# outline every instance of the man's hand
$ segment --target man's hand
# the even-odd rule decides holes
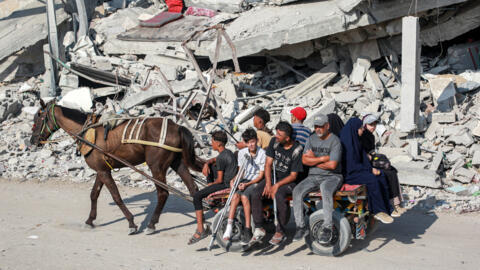
[[[271,185],[266,185],[262,194],[262,196],[269,196],[270,192],[270,191],[272,187]]]
[[[270,190],[269,197],[272,199],[274,199],[277,192],[279,188],[279,186],[280,185],[276,184],[272,186]]]
[[[241,183],[238,185],[238,189],[242,191],[246,188],[246,184],[245,183]]]
[[[377,176],[381,174],[381,171],[375,168],[372,168],[372,173]]]
[[[233,188],[234,184],[234,183],[233,179],[231,182],[230,180],[230,188]]]
[[[206,177],[209,175],[210,171],[210,169],[208,163],[205,163],[202,170],[202,174]]]
[[[240,141],[236,143],[236,147],[239,149],[245,148],[246,146],[245,142],[241,141]]]

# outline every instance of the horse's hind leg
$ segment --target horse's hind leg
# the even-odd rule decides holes
[[[154,233],[155,229],[155,225],[159,222],[158,221],[167,199],[169,195],[168,191],[167,191],[158,185],[155,185],[157,190],[157,205],[152,216],[150,221],[148,225],[147,224],[146,234],[150,234]],[[163,183],[166,183],[166,169],[162,168],[156,168],[152,167],[149,169],[151,169],[153,177]]]
[[[135,225],[133,216],[126,206],[121,198],[120,194],[116,185],[111,175],[111,171],[106,171],[102,172],[98,172],[97,176],[99,176],[101,180],[109,190],[114,201],[119,207],[125,216],[129,223],[129,234],[133,234],[137,232],[137,226]]]
[[[93,221],[96,219],[97,213],[97,201],[100,193],[103,186],[103,182],[100,179],[99,175],[97,174],[95,182],[93,186],[90,194],[91,204],[91,210],[89,216],[89,217],[85,223],[89,226],[94,227]]]
[[[188,169],[187,165],[180,159],[176,159],[171,163],[171,168],[179,175],[189,191],[190,195],[193,196],[198,190],[198,188],[194,181],[194,180]]]

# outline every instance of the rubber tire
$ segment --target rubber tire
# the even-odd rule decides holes
[[[240,244],[240,235],[242,229],[244,228],[245,220],[243,208],[242,206],[238,206],[236,210],[236,214],[235,216],[233,228],[231,241],[224,241],[223,236],[228,220],[229,208],[226,212],[223,219],[223,224],[219,228],[216,235],[216,243],[220,246],[225,250],[229,252],[240,252],[244,251],[244,246]],[[220,219],[222,208],[214,217],[212,229],[215,229]],[[251,219],[252,231],[253,234],[255,227],[253,220],[253,216]]]
[[[327,245],[322,245],[317,242],[313,240],[312,235],[313,236],[317,228],[321,227],[324,221],[324,217],[323,208],[313,213],[309,218],[309,223],[310,233],[305,237],[305,241],[307,245],[312,251],[314,253],[318,255],[329,256],[338,256],[344,252],[349,246],[352,238],[352,234],[350,225],[348,219],[342,214],[338,212],[334,211],[332,216],[335,229],[338,233],[338,237],[334,243]]]

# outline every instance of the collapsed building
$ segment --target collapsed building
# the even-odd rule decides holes
[[[34,152],[28,142],[33,116],[38,110],[39,98],[59,97],[61,105],[89,112],[170,117],[191,130],[197,142],[197,154],[204,157],[212,155],[208,147],[208,135],[213,129],[228,129],[238,140],[242,131],[251,126],[251,117],[257,108],[266,108],[271,114],[270,129],[281,120],[288,120],[292,107],[301,106],[307,110],[306,126],[312,126],[314,115],[336,113],[344,120],[369,113],[378,115],[381,120],[376,132],[378,151],[388,156],[398,171],[408,205],[418,205],[419,201],[425,208],[450,209],[459,213],[479,210],[480,122],[480,52],[480,2],[472,0],[340,0],[318,1],[272,0],[218,0],[154,1],[46,1],[47,5],[34,1],[25,1],[20,8],[18,2],[5,0],[2,9],[0,44],[0,127],[2,134],[0,149],[0,174],[4,177],[28,179],[71,176],[75,181],[88,181],[94,173],[75,152],[75,146],[65,133],[57,132],[45,149]],[[149,185],[143,177],[122,169],[112,175],[127,185]],[[168,182],[182,189],[181,181],[171,173]]]

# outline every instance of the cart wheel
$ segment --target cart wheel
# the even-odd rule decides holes
[[[344,217],[341,213],[334,211],[332,215],[333,221],[333,237],[331,242],[327,244],[319,244],[318,239],[321,234],[321,229],[324,222],[324,216],[323,209],[320,209],[312,214],[309,219],[310,227],[310,233],[305,238],[306,243],[309,248],[317,255],[331,256],[337,256],[343,253],[348,247],[350,243],[352,236],[351,228],[347,218]]]
[[[232,234],[230,241],[224,241],[223,237],[226,227],[228,223],[228,218],[229,210],[227,210],[224,216],[216,235],[216,240],[217,244],[227,251],[232,252],[241,252],[244,250],[244,246],[240,244],[241,238],[241,234],[245,227],[245,218],[243,209],[242,205],[237,207],[233,225]],[[213,227],[211,228],[215,229],[220,219],[222,209],[214,216]],[[252,219],[252,233],[255,228],[253,221],[253,216]]]

